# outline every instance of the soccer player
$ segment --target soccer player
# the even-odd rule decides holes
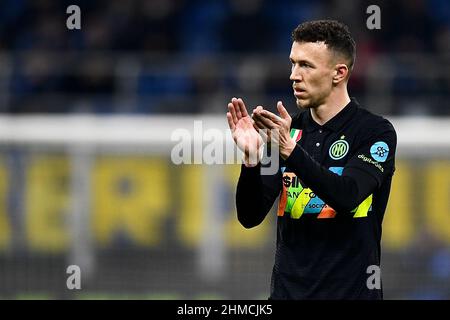
[[[382,222],[390,191],[392,177],[395,169],[396,133],[389,121],[362,108],[355,99],[348,96],[347,85],[355,60],[355,43],[346,25],[333,20],[321,20],[302,23],[292,33],[293,42],[290,54],[292,68],[290,77],[299,112],[291,117],[280,100],[277,105],[279,116],[272,113],[259,106],[249,115],[242,99],[233,98],[228,105],[227,119],[235,141],[245,155],[237,187],[236,202],[238,219],[245,228],[252,228],[262,223],[278,196],[276,251],[271,283],[270,299],[382,299],[383,295],[379,270],[381,251]],[[280,165],[277,174],[266,175],[261,172],[261,159],[256,155],[257,161],[252,161],[252,150],[257,150],[262,141],[257,129],[277,130],[278,136],[269,137],[279,148]]]

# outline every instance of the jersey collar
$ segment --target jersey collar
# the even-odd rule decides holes
[[[358,109],[359,105],[355,98],[352,97],[350,102],[337,114],[333,118],[328,121],[322,126],[317,123],[313,120],[310,112],[307,112],[307,114],[304,118],[303,128],[308,132],[309,132],[325,128],[335,132],[339,131],[353,116]]]

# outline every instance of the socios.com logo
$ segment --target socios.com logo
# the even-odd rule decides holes
[[[344,158],[347,153],[349,149],[349,145],[347,141],[343,140],[337,140],[330,146],[329,153],[330,157],[334,160],[338,160]]]
[[[373,159],[379,162],[385,162],[387,158],[389,153],[389,149],[388,145],[384,142],[382,141],[378,141],[371,146],[370,151],[371,155]]]

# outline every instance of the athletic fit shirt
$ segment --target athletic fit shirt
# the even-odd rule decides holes
[[[245,228],[255,227],[262,222],[277,198],[277,230],[276,251],[271,283],[270,299],[382,299],[383,295],[380,274],[380,246],[383,218],[389,195],[392,177],[395,169],[396,133],[389,121],[361,108],[353,98],[344,109],[322,126],[313,120],[308,109],[292,118],[291,136],[296,142],[296,146],[290,156],[284,161],[280,158],[280,168],[275,175],[261,175],[261,164],[255,167],[242,167],[237,187],[236,200],[238,219]]]

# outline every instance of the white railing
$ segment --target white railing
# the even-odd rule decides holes
[[[90,115],[44,116],[0,116],[0,144],[27,145],[43,144],[48,146],[72,147],[77,146],[96,147],[109,149],[138,148],[143,152],[154,153],[159,152],[169,152],[174,145],[171,136],[176,129],[187,129],[194,137],[194,125],[196,121],[202,121],[202,130],[217,129],[224,132],[228,129],[225,114],[222,116],[212,115],[190,116],[94,116]],[[398,141],[398,155],[406,154],[425,157],[430,154],[450,154],[450,118],[424,117],[387,117],[392,123],[397,131]],[[227,139],[231,138],[227,134]]]

